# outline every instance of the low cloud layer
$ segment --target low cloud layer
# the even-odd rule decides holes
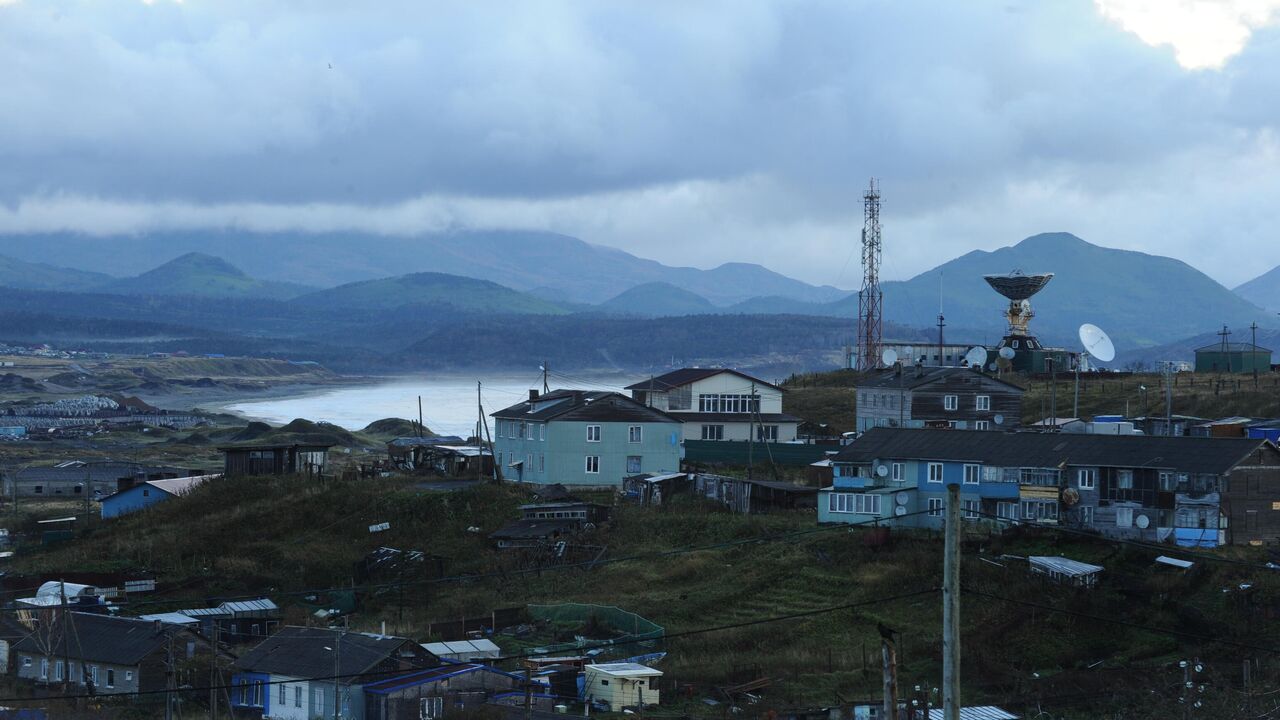
[[[70,229],[102,234],[174,227],[357,229],[407,235],[454,226],[552,229],[678,265],[754,261],[812,282],[856,286],[862,191],[870,175],[881,178],[885,199],[886,277],[905,277],[973,248],[997,248],[1039,231],[1068,230],[1100,244],[1175,255],[1233,286],[1279,262],[1270,229],[1280,224],[1280,164],[1276,164],[1280,45],[1267,1],[1236,3],[1210,44],[1191,46],[1179,26],[1133,2],[797,3],[412,3],[366,6],[197,0],[178,4],[0,2],[0,233]],[[1181,17],[1196,22],[1194,2]]]

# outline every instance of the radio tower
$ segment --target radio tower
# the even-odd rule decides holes
[[[862,371],[875,369],[881,366],[882,344],[882,293],[879,280],[882,241],[879,215],[880,199],[876,180],[872,178],[867,192],[864,196],[864,227],[862,231],[862,254],[863,280],[859,295],[859,310],[857,336],[858,351],[855,368]]]

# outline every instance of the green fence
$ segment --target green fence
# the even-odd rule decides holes
[[[685,461],[689,463],[720,463],[734,465],[747,465],[750,457],[751,463],[758,465],[768,464],[770,458],[779,465],[802,466],[824,459],[828,451],[840,450],[839,446],[825,445],[778,443],[750,443],[746,441],[720,441],[686,440],[684,444],[685,448]]]
[[[539,650],[551,653],[573,650],[586,646],[596,646],[658,640],[664,636],[664,628],[636,614],[616,607],[590,604],[567,603],[552,605],[528,605],[528,614],[533,619],[547,622],[554,628],[580,634],[579,641],[543,647]],[[600,628],[613,636],[605,638],[587,638],[582,631],[590,628]]]

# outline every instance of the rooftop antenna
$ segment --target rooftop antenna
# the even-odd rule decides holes
[[[882,332],[882,308],[883,294],[880,286],[879,273],[882,251],[881,227],[879,218],[880,196],[875,178],[871,178],[868,190],[864,196],[864,226],[861,239],[862,251],[863,281],[859,292],[858,339],[857,369],[863,371],[876,369],[881,359]]]
[[[1114,345],[1108,335],[1100,327],[1086,322],[1078,329],[1078,335],[1086,357],[1091,356],[1102,362],[1111,362],[1115,356],[1115,350]],[[1075,394],[1073,415],[1079,420],[1079,378],[1081,361],[1077,361],[1075,371]]]
[[[1227,372],[1231,372],[1231,368],[1230,359],[1228,355],[1228,338],[1231,333],[1225,323],[1222,330],[1218,334],[1221,338],[1220,354],[1227,364]]]
[[[943,311],[942,289],[943,279],[943,275],[941,271],[939,273],[939,312],[937,321],[938,333],[939,367],[945,366],[944,353],[944,338],[943,329],[945,326]]]

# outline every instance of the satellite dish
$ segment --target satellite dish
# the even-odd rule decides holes
[[[876,467],[876,472],[877,476],[882,478],[888,476],[888,468],[882,464]]]
[[[1012,360],[1015,356],[1015,351],[1011,347],[1005,346],[999,349],[998,353],[1000,358],[1007,360]]]
[[[993,417],[993,422],[997,425],[1002,425],[1004,421],[1004,417],[1002,414],[998,414]]]
[[[1082,344],[1087,353],[1102,362],[1109,362],[1115,359],[1115,347],[1108,335],[1098,326],[1087,323],[1080,326],[1079,331],[1079,337]]]
[[[985,348],[980,346],[974,346],[965,354],[965,360],[972,366],[976,366],[980,368],[986,360],[987,352]]]
[[[899,492],[895,494],[894,499],[897,506],[903,506],[907,505],[909,499],[907,493],[903,492]]]
[[[902,506],[896,506],[894,510],[895,516],[902,516],[906,515],[907,511],[906,507]]]
[[[989,364],[988,363],[987,369],[988,371],[995,372],[998,368],[997,364],[993,362]]]
[[[898,360],[898,353],[892,348],[886,348],[883,352],[881,358],[883,364],[887,366],[894,365]]]
[[[1134,521],[1136,526],[1141,529],[1146,529],[1150,523],[1150,518],[1146,515],[1138,515]]]
[[[1062,502],[1068,506],[1075,506],[1080,500],[1080,492],[1074,488],[1065,488],[1062,493]]]
[[[1008,370],[1012,367],[1012,363],[1010,359],[1002,357],[998,357],[996,363],[998,368],[1002,370]]]

